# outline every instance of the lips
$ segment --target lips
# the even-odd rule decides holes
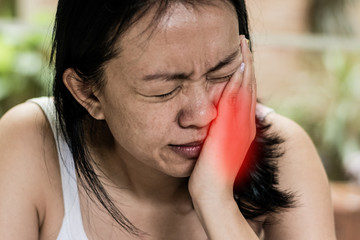
[[[173,152],[174,151],[177,154],[184,158],[189,159],[197,159],[199,156],[203,145],[203,141],[196,141],[194,142],[188,143],[181,145],[176,145],[170,144],[169,146]]]

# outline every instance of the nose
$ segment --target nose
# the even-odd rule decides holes
[[[197,89],[187,94],[188,96],[178,115],[178,122],[181,128],[194,128],[199,129],[204,128],[209,126],[212,121],[216,118],[217,114],[216,102],[217,102],[216,96],[204,88],[199,86]]]

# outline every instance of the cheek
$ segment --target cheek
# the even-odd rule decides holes
[[[169,132],[173,127],[174,121],[172,117],[175,113],[165,106],[153,106],[146,104],[137,104],[127,105],[124,102],[124,106],[116,108],[109,120],[108,123],[114,137],[119,144],[128,146],[135,145],[141,145],[144,151],[150,151],[162,146],[167,143]]]
[[[170,113],[165,114],[161,113],[163,112],[151,111],[144,109],[140,113],[140,118],[138,114],[131,119],[130,119],[132,127],[136,133],[136,135],[144,141],[145,141],[150,145],[156,144],[160,144],[166,140],[166,136],[168,136],[167,132],[171,129],[172,123],[170,117]]]

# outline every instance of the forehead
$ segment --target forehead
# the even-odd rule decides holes
[[[118,43],[120,51],[117,61],[120,68],[126,68],[127,72],[135,71],[139,72],[156,69],[166,68],[167,71],[182,66],[189,69],[201,61],[204,64],[210,65],[232,52],[238,45],[238,24],[236,12],[232,5],[224,1],[217,1],[215,5],[199,5],[195,7],[179,3],[175,3],[169,7],[167,11],[158,21],[153,21],[156,14],[156,8],[152,9],[127,31]]]
[[[237,16],[234,8],[228,1],[208,1],[208,3],[198,3],[198,5],[193,5],[177,2],[173,3],[163,12],[159,14],[159,8],[155,7],[150,10],[135,23],[124,35],[119,42],[120,47],[124,47],[129,43],[134,46],[136,42],[141,42],[141,40],[150,40],[150,37],[157,33],[161,33],[168,32],[172,30],[180,30],[185,26],[192,26],[197,27],[203,24],[211,26],[211,24],[216,22],[223,26],[230,23],[228,21],[230,18],[232,22],[237,24]],[[217,4],[209,4],[212,2]]]

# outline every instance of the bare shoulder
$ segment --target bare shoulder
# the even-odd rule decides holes
[[[274,131],[278,132],[285,137],[291,140],[299,139],[300,136],[300,140],[304,140],[309,137],[308,136],[307,134],[299,124],[292,120],[286,117],[275,112],[273,112],[266,117],[266,121],[270,123],[272,126],[272,131]],[[296,137],[292,135],[294,135],[295,133]],[[294,138],[290,137],[293,136]]]
[[[296,185],[303,184],[294,178],[295,175],[300,175],[309,181],[323,181],[327,183],[327,177],[321,161],[319,157],[316,149],[310,137],[300,125],[288,118],[276,113],[271,113],[266,119],[272,126],[271,130],[280,136],[284,141],[283,145],[284,155],[278,162],[280,170],[281,186],[286,188],[290,187],[294,188]],[[314,179],[311,179],[311,173],[315,173]]]
[[[50,126],[42,110],[35,103],[24,103],[13,108],[6,113],[0,120],[0,213],[0,235],[5,237],[5,239],[30,239],[29,236],[39,239],[39,228],[41,228],[45,218],[48,203],[55,194],[60,195],[59,186],[60,177],[58,169],[56,147]]]
[[[284,239],[335,239],[332,207],[328,179],[317,151],[311,139],[305,131],[295,122],[285,117],[275,113],[268,115],[266,119],[272,126],[271,130],[281,136],[285,141],[283,144],[284,155],[280,158],[278,163],[279,171],[279,189],[293,192],[295,196],[295,207],[278,214],[279,216],[275,216],[278,221],[274,224],[270,225],[265,228],[267,239],[275,239],[279,240]]]

